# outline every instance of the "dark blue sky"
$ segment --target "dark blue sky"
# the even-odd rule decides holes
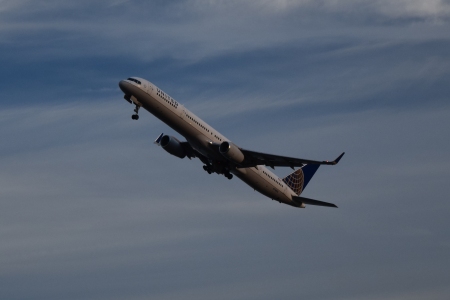
[[[0,275],[0,298],[5,299],[322,299],[448,299],[450,292],[450,250],[448,185],[450,168],[447,158],[450,151],[450,3],[444,0],[274,1],[73,1],[0,1]],[[132,107],[124,99],[117,82],[132,75],[148,79],[242,147],[272,153],[320,160],[333,159],[344,150],[346,154],[338,166],[320,168],[303,196],[338,204],[339,209],[312,207],[297,209],[271,201],[237,180],[206,174],[199,160],[179,160],[152,144],[161,131],[182,138],[153,116],[142,111],[139,122],[131,121]],[[278,167],[275,171],[282,178],[292,171]]]

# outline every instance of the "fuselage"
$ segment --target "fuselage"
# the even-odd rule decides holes
[[[211,161],[223,161],[224,157],[214,149],[211,145],[221,143],[230,140],[217,131],[155,85],[145,79],[135,77],[120,81],[119,85],[122,91],[127,95],[134,104],[147,110],[185,138],[192,148]],[[296,206],[291,197],[296,195],[280,178],[264,166],[260,165],[256,167],[242,168],[233,168],[228,170],[258,192],[274,200],[291,205]]]

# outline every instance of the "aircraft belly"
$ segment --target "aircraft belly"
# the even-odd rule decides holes
[[[155,100],[151,99],[149,95],[146,95],[142,104],[145,109],[179,133],[184,136],[187,134],[185,122],[178,113],[174,111],[163,104]]]
[[[153,105],[153,101],[149,101],[150,103],[145,102],[144,107],[147,110],[180,134],[185,137],[191,146],[197,151],[206,157],[213,159],[221,160],[225,158],[224,157],[212,150],[209,146],[210,139],[206,136],[198,133],[200,132],[197,129],[191,126],[186,126],[186,121],[172,111],[161,104],[157,105]]]
[[[236,169],[233,173],[240,179],[260,193],[272,199],[285,203],[290,204],[292,201],[284,192],[276,188],[259,175],[257,170],[254,170],[254,168],[243,168],[241,169]]]

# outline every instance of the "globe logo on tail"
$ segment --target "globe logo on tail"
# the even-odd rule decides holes
[[[302,169],[299,169],[294,172],[286,177],[282,179],[291,189],[295,194],[300,195],[302,192],[304,184],[304,174]]]

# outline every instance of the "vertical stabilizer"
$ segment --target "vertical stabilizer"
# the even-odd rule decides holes
[[[297,195],[300,195],[306,187],[309,182],[317,170],[320,166],[319,164],[308,164],[310,165],[306,165],[299,169],[295,171],[286,177],[282,179]]]

